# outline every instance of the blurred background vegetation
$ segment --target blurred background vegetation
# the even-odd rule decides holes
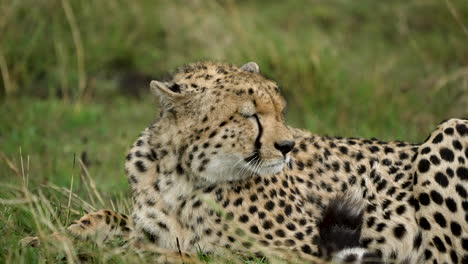
[[[277,81],[288,101],[287,119],[290,124],[322,134],[381,138],[385,140],[398,139],[419,142],[441,121],[450,117],[468,117],[468,2],[464,0],[396,0],[386,1],[364,0],[355,1],[347,0],[238,1],[228,0],[209,1],[147,0],[130,1],[118,0],[96,1],[46,0],[3,0],[0,4],[0,181],[14,185],[24,185],[27,178],[29,189],[46,191],[49,186],[70,186],[71,175],[84,173],[75,162],[80,158],[101,192],[107,205],[130,198],[122,166],[125,152],[141,130],[152,121],[158,108],[148,94],[148,80],[160,78],[176,67],[199,60],[216,60],[240,65],[249,61],[257,61],[263,74]],[[37,231],[38,225],[31,222],[27,209],[0,205],[0,234],[14,240]],[[81,178],[76,177],[74,191],[86,201],[90,202]],[[17,197],[18,193],[1,186],[0,199]],[[5,241],[0,241],[0,256],[14,255]],[[64,197],[47,193],[59,212]]]

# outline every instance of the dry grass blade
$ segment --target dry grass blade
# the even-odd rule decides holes
[[[85,183],[89,185],[92,191],[92,192],[99,201],[102,207],[103,206],[105,205],[104,201],[98,191],[96,187],[96,185],[92,178],[90,176],[86,166],[81,159],[78,159],[79,163],[86,180]],[[90,191],[89,193],[91,193]],[[94,202],[93,204],[95,204]]]
[[[447,7],[452,15],[456,21],[460,26],[465,34],[468,36],[468,28],[464,25],[463,20],[462,16],[461,18],[460,16],[456,9],[453,5],[451,1],[449,0],[444,1],[446,2]]]
[[[114,211],[117,211],[115,206],[113,200],[110,200],[110,202],[111,206]]]
[[[28,154],[27,159],[26,170],[27,168],[26,177],[26,188],[29,188],[29,184],[30,168],[30,157]]]
[[[88,178],[86,177],[87,171],[88,170],[83,169],[83,164],[82,166],[80,162],[81,171],[80,174],[80,184],[79,188],[81,191],[81,186],[82,188],[83,184],[86,190],[86,193],[91,203],[91,204],[95,205],[96,203],[95,197],[94,197],[91,186],[90,186]]]
[[[76,21],[73,11],[68,0],[62,0],[61,2],[68,22],[71,29],[76,52],[77,65],[79,80],[79,98],[82,98],[86,88],[86,75],[85,66],[84,49],[82,43],[81,35],[78,27]]]
[[[69,223],[69,220],[71,204],[71,199],[73,192],[74,176],[76,157],[76,156],[74,153],[73,160],[73,168],[71,176],[70,189],[68,199],[67,208],[66,225],[70,224]]]
[[[38,195],[38,199],[39,203],[35,203],[36,208],[38,213],[39,213],[41,222],[47,225],[47,226],[51,231],[56,232],[63,229],[64,226],[62,224],[59,218],[55,212],[57,211],[53,209],[53,207],[49,201],[46,197],[40,189]],[[52,218],[54,220],[55,224],[52,222]],[[56,225],[59,225],[59,228],[56,227]]]
[[[13,7],[12,9],[11,4],[7,3],[7,1],[2,1],[2,3],[0,3],[0,35],[5,27],[6,27],[8,20],[13,12],[12,11]]]
[[[12,184],[0,182],[0,186],[11,191],[16,191],[21,192],[22,190],[22,186],[19,186],[15,184]]]
[[[81,207],[86,211],[88,212],[92,212],[96,211],[96,207],[95,207],[91,204],[85,201],[78,196],[74,193],[73,193],[68,189],[64,187],[60,187],[56,185],[50,183],[47,185],[42,187],[50,188],[57,191],[67,197],[71,194],[71,197],[75,200],[79,202]],[[75,213],[79,213],[78,211],[74,211],[74,210],[72,207],[70,210]]]
[[[46,225],[52,232],[52,234],[57,233],[65,229],[61,222],[54,210],[52,206],[48,200],[40,190],[39,192],[39,197],[40,203],[35,203],[37,211],[35,211],[39,213],[39,219],[41,223]],[[67,263],[78,263],[74,253],[74,249],[72,244],[67,240],[60,240],[58,241],[54,240],[54,245],[59,246],[65,251]],[[51,222],[51,219],[54,219],[55,224]],[[56,225],[60,225],[57,227]],[[54,239],[53,237],[50,239]]]
[[[449,83],[461,78],[468,77],[468,67],[463,67],[450,74],[442,77],[438,80],[437,81],[435,85],[435,89],[436,91],[442,88],[448,84]]]
[[[20,178],[21,178],[21,174],[19,170],[9,158],[2,152],[0,152],[0,158],[4,160],[7,165],[15,174],[16,175]]]
[[[23,183],[23,188],[26,189],[27,189],[27,182],[25,170],[24,165],[22,150],[21,146],[19,150],[20,154],[20,160],[21,168],[21,172]]]
[[[29,203],[34,202],[34,200],[32,199],[4,199],[0,198],[0,204],[7,205],[15,205]]]
[[[7,62],[6,61],[5,56],[3,53],[1,46],[0,47],[0,72],[3,80],[5,92],[6,95],[10,95],[16,92],[16,87],[10,77],[10,75]]]

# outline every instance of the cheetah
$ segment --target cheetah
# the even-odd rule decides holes
[[[193,253],[200,249],[205,252],[217,254],[225,249],[273,258],[285,258],[291,262],[304,260],[319,264],[320,260],[353,263],[372,261],[376,263],[468,263],[468,203],[467,199],[468,179],[468,121],[464,119],[451,119],[440,124],[423,144],[412,144],[400,141],[384,142],[379,140],[322,136],[287,126],[284,119],[285,102],[277,84],[261,75],[257,63],[248,63],[241,67],[210,62],[189,64],[176,71],[168,81],[152,81],[150,87],[160,102],[159,118],[139,135],[126,157],[125,167],[134,203],[132,217],[127,217],[109,210],[87,215],[67,228],[78,237],[86,237],[98,231],[108,233],[107,239],[116,234],[125,235],[137,245],[148,244],[176,252]]]

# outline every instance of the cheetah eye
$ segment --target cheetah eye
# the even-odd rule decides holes
[[[245,112],[239,112],[240,115],[245,118],[251,118],[255,116],[255,113]]]
[[[255,104],[252,102],[247,102],[241,106],[238,111],[238,113],[242,116],[246,118],[250,118],[254,116],[256,113]]]

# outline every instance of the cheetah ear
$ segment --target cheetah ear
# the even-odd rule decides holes
[[[245,64],[240,68],[240,69],[244,71],[255,73],[259,73],[259,66],[254,62],[249,62]]]
[[[183,97],[182,91],[182,87],[178,84],[175,83],[161,82],[154,80],[150,82],[150,87],[153,94],[162,99],[165,98],[170,98],[174,99]]]

